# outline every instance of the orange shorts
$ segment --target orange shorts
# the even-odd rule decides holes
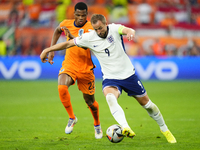
[[[64,73],[67,74],[73,79],[75,85],[76,79],[77,81],[78,88],[81,92],[82,90],[82,93],[92,95],[95,93],[95,77],[92,69],[90,72],[84,73],[78,72],[72,69],[67,69],[64,64],[64,66],[62,66],[59,72],[59,75]]]

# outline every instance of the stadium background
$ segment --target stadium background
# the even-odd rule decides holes
[[[200,80],[200,74],[200,47],[200,4],[200,0],[122,0],[81,0],[89,5],[89,10],[88,21],[92,13],[100,13],[106,16],[108,23],[118,23],[123,24],[136,30],[137,36],[134,42],[128,42],[124,36],[126,51],[136,68],[137,73],[142,80],[148,80],[153,79],[160,80],[195,79]],[[25,80],[48,79],[57,79],[57,75],[64,55],[64,51],[56,52],[55,63],[53,66],[41,63],[39,57],[42,50],[50,45],[51,40],[54,30],[61,20],[73,18],[73,8],[75,3],[79,2],[79,0],[0,0],[0,49],[0,79],[4,80],[19,79]],[[94,64],[98,67],[95,70],[95,75],[97,79],[101,79],[101,73],[98,61],[93,57]],[[63,34],[58,42],[66,41]]]

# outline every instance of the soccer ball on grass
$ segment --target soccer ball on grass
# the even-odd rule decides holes
[[[114,143],[118,143],[122,141],[124,137],[122,133],[122,129],[123,130],[121,126],[115,124],[111,126],[107,129],[106,133],[106,137],[107,135],[108,140]]]

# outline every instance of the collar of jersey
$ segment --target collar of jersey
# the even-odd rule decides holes
[[[87,19],[86,21],[82,26],[78,26],[75,24],[75,20],[74,22],[74,26],[80,28],[84,26],[87,22]]]

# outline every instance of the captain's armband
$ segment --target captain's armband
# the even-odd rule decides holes
[[[123,25],[118,28],[118,32],[121,36],[123,33],[122,32],[125,27],[125,25],[124,27]]]

